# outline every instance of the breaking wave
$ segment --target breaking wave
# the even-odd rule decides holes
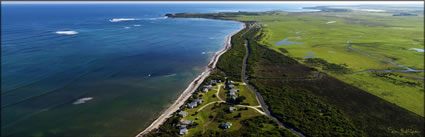
[[[86,103],[86,102],[91,100],[94,98],[92,97],[84,97],[86,98],[81,98],[74,102],[72,103],[75,105]]]
[[[115,22],[128,21],[134,21],[139,20],[141,19],[131,18],[115,18],[108,20],[111,22]]]
[[[67,35],[74,35],[79,33],[75,31],[57,31],[54,33],[58,34]]]
[[[126,21],[130,21],[145,20],[155,20],[166,19],[169,17],[165,16],[160,17],[146,18],[140,18],[142,19],[138,18],[115,18],[108,20],[111,22],[117,22]]]

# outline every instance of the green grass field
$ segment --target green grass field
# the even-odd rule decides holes
[[[244,83],[240,82],[235,82],[235,85],[234,89],[239,89],[239,96],[243,96],[245,97],[245,101],[244,99],[241,104],[245,104],[251,106],[258,106],[259,104],[256,97],[255,93],[248,88]],[[222,96],[218,95],[223,98],[222,99],[226,100],[229,96],[228,95],[228,90],[226,89],[222,89],[220,93],[218,93]]]
[[[231,122],[232,124],[231,128],[225,130],[228,131],[234,131],[239,130],[242,126],[240,122],[242,120],[261,115],[261,114],[256,111],[252,109],[244,110],[240,110],[240,109],[232,113],[227,113],[223,110],[230,108],[230,105],[222,104],[218,103],[216,107],[212,105],[206,107],[196,115],[194,116],[188,116],[182,119],[187,120],[192,120],[198,123],[199,125],[195,128],[189,129],[187,136],[192,136],[197,133],[199,132],[203,133],[209,130],[219,131],[223,131],[223,129],[219,128],[222,119],[224,121]],[[240,113],[241,113],[242,118],[233,118]],[[196,117],[200,118],[196,121],[195,119]],[[214,118],[209,118],[211,116]],[[221,120],[219,120],[220,116]]]
[[[227,98],[228,90],[223,88],[223,83],[213,86],[212,90],[206,93],[198,92],[199,93],[194,95],[200,97],[202,96],[203,100],[202,104],[195,108],[187,108],[181,109],[189,114],[181,120],[191,120],[199,124],[197,127],[189,129],[189,133],[185,136],[192,136],[199,132],[204,133],[209,130],[213,130],[219,132],[224,130],[219,128],[220,123],[224,120],[232,123],[233,124],[231,128],[225,131],[234,131],[238,130],[242,127],[241,120],[248,119],[256,116],[260,116],[261,114],[255,110],[248,108],[247,110],[243,110],[244,107],[236,107],[238,110],[232,113],[227,113],[226,111],[231,105],[221,103],[217,96],[213,97],[217,93],[219,86],[220,88],[219,96],[224,100],[228,99]],[[258,106],[259,104],[254,93],[247,86],[240,82],[235,82],[236,87],[235,85],[234,89],[240,89],[239,96],[244,96],[247,98],[241,103],[253,106]],[[234,117],[240,113],[242,117],[238,118]],[[208,104],[212,102],[216,102],[217,103]],[[196,114],[194,113],[199,112]]]
[[[424,49],[424,24],[423,14],[416,16],[394,16],[390,13],[372,13],[357,11],[352,12],[326,12],[298,13],[276,12],[264,13],[259,16],[240,16],[232,19],[248,21],[258,21],[264,28],[263,32],[265,36],[260,43],[266,45],[270,48],[296,59],[301,62],[309,56],[325,59],[330,63],[341,64],[345,64],[352,72],[356,72],[366,70],[404,70],[404,68],[382,61],[376,58],[359,53],[349,49],[347,42],[349,40],[353,48],[373,55],[381,59],[391,61],[415,69],[424,69],[424,53],[418,52],[409,48],[415,48]],[[418,83],[416,84],[397,84],[397,81],[375,76],[369,72],[361,72],[353,74],[330,74],[340,80],[353,85],[370,93],[418,114],[424,117],[424,95],[423,80],[416,80],[423,78],[424,72],[414,73],[397,73],[399,80],[409,83]],[[287,37],[289,41],[303,43],[301,44],[275,45]],[[285,53],[281,52],[280,47],[289,52]],[[315,68],[322,70],[319,66]]]

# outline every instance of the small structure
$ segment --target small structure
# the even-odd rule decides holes
[[[230,97],[231,96],[235,96],[238,92],[238,90],[234,89],[230,89],[229,92]]]
[[[188,108],[193,108],[197,107],[197,102],[192,102],[188,104]]]
[[[207,90],[212,90],[212,87],[214,86],[210,85],[206,85],[203,87],[209,89]]]
[[[195,99],[194,102],[198,103],[196,104],[200,104],[204,101],[203,100],[201,97],[200,99]]]
[[[219,80],[218,79],[218,83],[221,83],[223,81]]]
[[[184,122],[183,120],[181,124],[184,125],[189,125],[193,123],[193,121],[189,120],[184,120]]]
[[[180,111],[178,114],[183,117],[187,116],[187,112],[183,111]]]
[[[228,84],[233,84],[235,82],[231,80],[230,81],[229,79]]]
[[[220,127],[224,129],[227,129],[231,127],[232,125],[232,123],[230,122],[224,122],[220,124]]]
[[[212,80],[208,82],[210,83],[208,84],[215,85],[217,84],[217,81],[215,80]]]
[[[205,88],[201,91],[205,93],[209,91],[208,88]]]
[[[188,130],[187,131],[186,125],[181,125],[180,128],[180,132],[179,133],[180,135],[184,135],[187,134]]]
[[[235,85],[232,84],[228,85],[229,90],[230,89],[233,89],[235,87],[233,86]]]
[[[229,107],[229,112],[231,113],[235,111],[237,109],[234,107]]]

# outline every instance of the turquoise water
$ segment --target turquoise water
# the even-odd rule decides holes
[[[201,19],[170,19],[164,18],[165,13],[186,12],[197,12],[277,10],[300,11],[300,5],[262,5],[196,4],[6,4],[2,3],[1,58],[2,67],[1,114],[2,136],[130,136],[135,135],[146,127],[165,109],[170,105],[192,80],[202,72],[215,52],[223,48],[226,36],[242,27],[239,22]]]

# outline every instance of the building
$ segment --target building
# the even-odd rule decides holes
[[[237,109],[234,107],[229,107],[229,112],[231,113],[235,111]]]
[[[192,102],[188,104],[188,108],[193,108],[197,107],[197,102]]]
[[[201,97],[200,99],[195,99],[194,102],[198,103],[196,104],[200,104],[204,101],[203,100]]]
[[[183,111],[180,111],[178,114],[183,117],[187,116],[187,112]]]
[[[209,91],[208,88],[205,88],[201,91],[205,93]]]
[[[209,89],[207,90],[212,90],[212,87],[214,86],[210,85],[206,85],[203,87]]]
[[[235,81],[229,80],[228,79],[228,84],[233,84],[234,82]]]
[[[230,97],[231,96],[235,96],[238,92],[238,90],[234,89],[230,89],[229,92]]]
[[[180,123],[183,125],[189,125],[193,123],[193,121],[189,120],[185,120]]]
[[[179,133],[180,135],[184,135],[187,134],[188,130],[187,131],[186,125],[181,125],[180,128],[180,132]]]
[[[230,122],[224,122],[220,124],[220,127],[224,129],[227,129],[231,127],[232,125],[232,123]]]
[[[217,81],[215,80],[212,80],[208,82],[210,83],[208,84],[215,85],[217,84]]]
[[[228,85],[229,90],[230,89],[233,89],[235,87],[233,86],[235,85],[232,84]]]

